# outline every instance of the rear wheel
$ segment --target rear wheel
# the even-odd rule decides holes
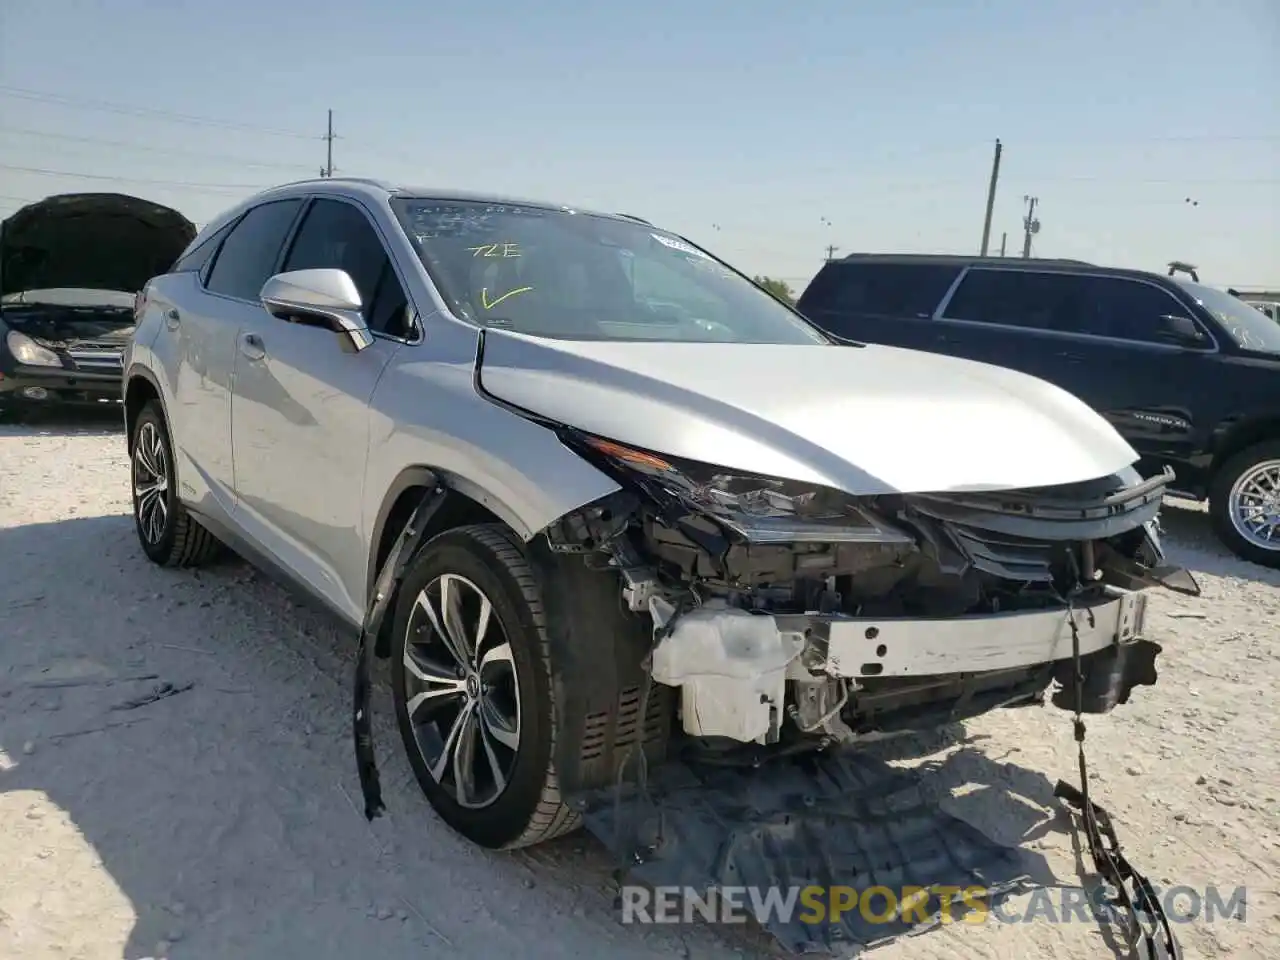
[[[135,528],[144,552],[151,561],[163,566],[180,567],[201,565],[215,558],[219,551],[220,543],[188,513],[178,499],[172,446],[162,412],[158,404],[153,401],[146,404],[135,421],[131,441],[131,471]]]
[[[1221,466],[1212,482],[1209,501],[1210,515],[1217,535],[1235,553],[1243,558],[1267,567],[1280,568],[1280,440],[1268,440],[1236,453]]]
[[[554,763],[555,715],[546,622],[539,588],[519,540],[499,524],[484,524],[449,530],[428,543],[403,582],[396,604],[392,653],[392,682],[398,725],[415,776],[432,807],[454,829],[477,844],[491,848],[516,848],[544,841],[577,828],[580,819],[562,803]]]

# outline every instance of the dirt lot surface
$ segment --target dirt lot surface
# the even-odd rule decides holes
[[[442,826],[418,793],[394,733],[385,685],[375,708],[389,814],[369,825],[361,815],[348,726],[351,638],[242,563],[231,561],[197,574],[155,569],[137,547],[129,511],[124,439],[113,429],[56,426],[0,428],[0,958],[366,958],[468,957],[541,958],[756,957],[767,948],[763,937],[701,926],[642,929],[617,922],[606,854],[582,834],[524,853],[497,855],[475,850]],[[1158,883],[1248,888],[1246,917],[1178,926],[1187,957],[1280,957],[1276,888],[1280,881],[1280,777],[1275,700],[1280,683],[1280,575],[1233,560],[1215,543],[1198,508],[1170,504],[1165,520],[1174,558],[1198,573],[1206,595],[1197,601],[1162,592],[1156,598],[1150,636],[1167,645],[1159,684],[1088,727],[1096,798],[1115,812],[1127,854]],[[966,725],[966,739],[938,737],[929,761],[929,782],[953,811],[1000,841],[1021,846],[1044,882],[1080,884],[1069,826],[1050,795],[1053,782],[1075,771],[1069,715],[1051,708],[995,714]],[[1094,922],[1053,923],[1043,918],[1024,923],[953,924],[875,950],[876,959],[1105,957],[1115,955]],[[160,682],[190,689],[135,709],[119,709]]]

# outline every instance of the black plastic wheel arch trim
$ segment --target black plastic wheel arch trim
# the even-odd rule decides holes
[[[366,818],[371,821],[385,812],[374,749],[371,710],[371,681],[370,660],[372,648],[399,587],[426,540],[425,534],[430,520],[444,499],[445,487],[433,476],[433,481],[398,537],[378,575],[360,634],[356,658],[353,695],[353,734],[357,765]]]

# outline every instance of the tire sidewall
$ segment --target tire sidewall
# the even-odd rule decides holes
[[[154,562],[161,563],[166,561],[172,553],[177,530],[176,517],[176,505],[175,472],[172,447],[163,417],[154,405],[148,404],[141,412],[135,421],[130,448],[130,488],[133,517],[139,542],[145,554]],[[166,458],[167,486],[165,496],[166,510],[165,527],[160,538],[153,544],[148,541],[143,532],[138,512],[138,503],[134,485],[134,461],[141,432],[146,423],[153,423],[158,431]]]
[[[551,725],[553,721],[548,668],[542,653],[542,635],[521,589],[502,559],[466,529],[445,532],[428,543],[407,575],[398,594],[394,614],[391,653],[392,688],[398,727],[414,774],[433,808],[452,828],[483,847],[501,848],[519,839],[542,800],[551,764]],[[433,779],[417,746],[407,712],[404,655],[407,630],[418,595],[433,579],[448,572],[467,578],[489,597],[493,614],[510,641],[520,699],[520,741],[513,770],[504,793],[489,806],[479,809],[464,808]]]
[[[1219,538],[1233,553],[1244,559],[1269,568],[1280,568],[1280,549],[1270,550],[1260,547],[1246,539],[1236,530],[1231,518],[1230,492],[1236,481],[1260,462],[1271,460],[1280,460],[1280,440],[1269,440],[1250,447],[1236,454],[1226,461],[1214,476],[1209,497],[1209,512],[1215,532]]]

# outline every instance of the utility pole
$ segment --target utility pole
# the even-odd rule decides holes
[[[986,205],[986,209],[982,237],[980,256],[987,256],[993,214],[993,210],[997,186],[1002,152],[1002,144],[998,138],[995,143],[994,154]]]
[[[1035,216],[1035,210],[1038,203],[1038,198],[1033,196],[1024,196],[1024,200],[1028,205],[1027,213],[1024,219],[1024,242],[1022,256],[1025,260],[1030,257],[1032,237],[1040,231],[1040,222]]]
[[[835,252],[840,248],[835,245],[828,245],[826,248],[827,256],[826,258],[827,262],[833,262]]]
[[[331,178],[333,175],[333,142],[336,138],[333,128],[333,112],[330,108],[328,112],[328,119],[327,132],[323,139],[327,142],[327,158],[325,167],[321,171],[321,177]]]
[[[1000,251],[1000,257],[1005,257],[1006,253],[1007,232],[1002,232],[1001,246]]]

